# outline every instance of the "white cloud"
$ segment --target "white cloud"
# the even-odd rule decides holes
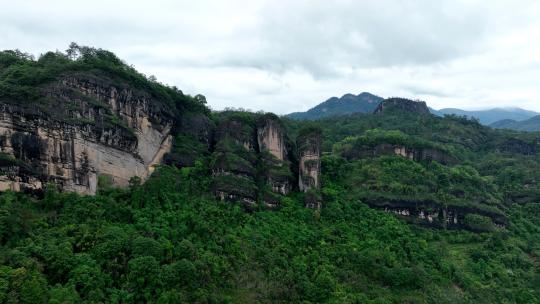
[[[540,75],[540,6],[536,1],[404,1],[396,0],[362,1],[345,0],[329,1],[203,1],[96,1],[88,2],[27,0],[1,3],[0,20],[0,49],[19,49],[37,54],[50,50],[65,49],[71,41],[111,50],[146,74],[153,74],[161,81],[178,87],[191,94],[203,93],[214,110],[230,106],[285,113],[307,109],[332,96],[367,91],[384,96],[400,96],[425,99],[432,107],[484,108],[494,106],[519,106],[540,110],[540,87],[535,83]]]

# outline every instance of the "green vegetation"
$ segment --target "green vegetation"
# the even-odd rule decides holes
[[[115,189],[107,175],[98,176],[98,195],[90,196],[59,192],[50,183],[40,196],[6,191],[0,195],[0,303],[438,303],[540,303],[540,135],[490,129],[464,117],[419,115],[409,112],[391,111],[378,115],[356,115],[309,122],[283,119],[279,124],[287,130],[286,147],[292,157],[282,162],[266,151],[257,151],[257,127],[267,119],[278,119],[272,114],[229,111],[208,114],[202,95],[192,98],[140,74],[109,52],[74,45],[65,53],[47,53],[37,60],[17,51],[0,52],[0,101],[21,106],[30,105],[50,110],[51,100],[43,97],[40,91],[63,76],[78,73],[103,77],[116,84],[138,88],[155,99],[155,105],[182,122],[174,126],[174,147],[166,165],[159,167],[146,182],[132,178],[127,189]],[[302,193],[296,190],[285,196],[272,193],[268,181],[298,183],[298,151],[312,146],[322,131],[323,145],[321,188]],[[415,149],[433,149],[455,156],[460,162],[445,164],[429,159],[416,160],[396,155],[372,155],[368,157],[341,157],[345,150],[377,147],[382,144],[399,145]],[[459,227],[415,225],[415,221],[380,209],[391,208],[460,211]],[[0,164],[30,170],[32,165],[0,152]],[[243,203],[218,200],[221,192],[258,203],[246,209]],[[106,123],[127,128],[121,120],[105,110]],[[197,127],[183,128],[186,121],[199,121]],[[104,109],[98,100],[86,100],[90,105]],[[77,110],[76,104],[66,103],[61,109]],[[206,123],[217,126],[210,137]],[[320,210],[305,207],[323,202]],[[263,203],[279,206],[269,211]],[[76,124],[87,121],[65,121]]]
[[[369,199],[382,198],[389,200],[396,200],[416,202],[428,201],[433,202],[440,206],[463,206],[496,214],[501,214],[502,200],[494,183],[487,178],[480,176],[476,170],[469,166],[460,166],[449,167],[433,162],[426,164],[419,163],[399,156],[383,156],[375,159],[365,159],[348,164],[348,168],[342,168],[346,173],[342,181],[335,181],[344,185],[351,198]]]
[[[451,153],[448,148],[443,145],[416,137],[407,135],[399,130],[391,130],[387,131],[378,129],[374,129],[370,130],[367,130],[364,135],[347,137],[342,141],[335,144],[332,151],[336,154],[342,154],[347,152],[347,150],[367,148],[373,148],[380,144],[387,144],[406,147],[406,148],[419,149],[434,149],[439,150],[444,153]]]
[[[137,92],[142,92],[153,100],[155,110],[172,119],[183,113],[192,112],[209,113],[204,100],[185,95],[177,88],[164,85],[156,81],[154,77],[147,77],[122,61],[114,54],[105,50],[82,46],[72,43],[66,52],[48,52],[42,55],[36,60],[30,55],[17,51],[0,51],[0,102],[14,104],[22,107],[39,108],[51,118],[72,123],[76,121],[80,124],[90,123],[95,124],[102,121],[78,120],[70,114],[81,106],[75,100],[82,100],[98,109],[105,110],[104,123],[113,126],[117,126],[130,131],[117,116],[99,101],[74,89],[63,86],[58,81],[66,78],[73,77],[96,81],[105,86],[114,86],[118,88],[124,88],[128,87]],[[47,95],[52,94],[68,95],[72,97],[60,105],[56,104],[57,100]],[[72,108],[66,113],[57,110]]]
[[[197,162],[196,166],[180,169],[161,167],[145,185],[134,184],[127,190],[102,189],[95,197],[65,193],[61,194],[49,189],[43,199],[38,200],[8,191],[0,196],[0,262],[1,300],[7,303],[93,303],[97,302],[120,303],[154,302],[159,303],[195,302],[202,303],[302,302],[359,303],[498,303],[537,303],[540,298],[538,262],[540,251],[540,210],[538,205],[517,206],[512,209],[512,223],[507,230],[486,233],[434,230],[410,226],[389,214],[372,209],[357,200],[349,200],[339,186],[326,179],[323,191],[326,206],[320,212],[305,208],[300,194],[284,199],[279,210],[247,213],[237,204],[216,201],[208,191],[210,181],[205,163]],[[483,225],[482,219],[473,218],[470,224]]]
[[[10,167],[15,167],[19,170],[24,174],[34,175],[38,175],[38,173],[35,168],[32,167],[32,165],[27,163],[8,154],[1,152],[0,153],[0,170],[2,174],[0,175],[6,175],[10,173],[6,171],[9,171]]]

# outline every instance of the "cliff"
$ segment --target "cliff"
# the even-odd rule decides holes
[[[298,180],[299,190],[306,193],[305,202],[307,208],[321,209],[321,199],[318,193],[321,186],[321,179],[320,175],[321,171],[321,153],[322,139],[321,130],[316,128],[308,128],[301,131],[297,139],[297,146],[299,157],[299,176]]]
[[[41,189],[46,182],[54,182],[64,190],[88,194],[96,193],[98,175],[102,174],[110,176],[114,185],[127,187],[130,177],[137,176],[145,179],[153,169],[152,166],[159,163],[165,154],[170,151],[172,140],[170,133],[174,119],[156,110],[155,101],[149,96],[126,85],[115,86],[110,84],[110,79],[81,74],[72,74],[52,83],[43,88],[42,95],[51,102],[47,106],[53,113],[40,109],[39,105],[26,107],[5,102],[1,104],[2,110],[0,114],[0,148],[3,153],[32,166],[37,171],[33,175],[1,176],[0,190],[13,189],[11,190]]]
[[[257,202],[258,191],[256,183],[257,174],[256,169],[257,157],[256,152],[257,148],[256,133],[251,117],[243,117],[240,115],[233,114],[218,121],[215,134],[215,144],[211,158],[211,163],[213,178],[212,190],[217,196],[223,200],[236,201],[241,201],[248,205],[253,205]]]
[[[230,113],[222,113],[215,132],[215,144],[212,155],[212,169],[214,178],[213,191],[220,199],[235,201],[242,201],[248,206],[254,207],[257,202],[262,202],[268,207],[275,207],[279,205],[282,196],[287,194],[293,189],[294,177],[291,168],[294,159],[288,137],[278,117],[272,114],[261,115],[241,112],[232,112]]]
[[[221,200],[241,202],[250,209],[262,207],[275,208],[293,191],[300,191],[306,207],[320,209],[322,205],[321,190],[321,166],[322,130],[308,126],[299,127],[295,145],[288,136],[287,125],[277,115],[234,111],[212,113],[206,108],[204,95],[189,97],[174,87],[167,87],[138,73],[110,53],[102,50],[76,48],[79,55],[75,58],[59,53],[46,54],[37,61],[22,57],[6,60],[4,52],[0,54],[0,191],[10,190],[40,193],[48,182],[57,185],[61,190],[87,194],[97,193],[99,181],[107,181],[118,187],[127,187],[134,176],[143,181],[149,177],[156,165],[163,163],[180,167],[191,166],[199,159],[211,173],[211,192]],[[469,167],[449,168],[459,162],[456,156],[460,150],[443,141],[435,142],[400,132],[373,129],[360,136],[348,137],[334,145],[334,153],[348,160],[351,165],[344,170],[362,170],[374,164],[373,170],[353,174],[344,181],[352,193],[372,206],[422,222],[447,227],[469,227],[466,218],[473,215],[491,219],[495,225],[504,226],[506,219],[500,210],[501,197],[491,197],[486,189],[495,189]],[[531,155],[538,150],[537,138],[524,141],[510,137],[493,144],[499,152]],[[397,110],[420,114],[430,113],[425,103],[396,98],[382,101],[375,113]],[[471,184],[484,186],[484,193],[476,193],[475,187],[464,187]],[[411,193],[423,198],[422,202],[407,200]],[[386,169],[389,175],[385,180],[381,175]],[[402,157],[379,157],[385,155],[397,155]],[[334,177],[349,173],[340,172]],[[382,193],[394,195],[375,196]],[[431,160],[442,164],[430,164]]]
[[[93,195],[97,189],[99,175],[104,175],[114,186],[125,187],[131,178],[136,176],[144,180],[171,150],[173,143],[173,130],[178,131],[180,118],[190,112],[200,112],[205,106],[184,95],[179,91],[148,80],[108,52],[89,48],[83,49],[75,48],[81,52],[80,58],[72,59],[61,53],[48,53],[36,61],[26,58],[16,58],[7,67],[3,65],[0,76],[0,157],[2,166],[0,173],[0,191],[7,190],[39,192],[46,183],[55,183],[61,190]],[[10,53],[1,53],[3,57],[14,56]]]

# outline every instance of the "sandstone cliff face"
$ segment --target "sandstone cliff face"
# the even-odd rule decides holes
[[[300,135],[297,141],[297,145],[299,154],[299,176],[298,183],[300,191],[307,192],[314,189],[316,191],[320,189],[320,182],[321,162],[320,158],[322,141],[320,132],[317,130],[312,130]],[[306,200],[306,207],[320,209],[321,207],[321,200],[317,197],[308,197]]]
[[[291,155],[286,132],[277,116],[268,114],[262,115],[243,113],[226,113],[222,121],[217,125],[215,135],[215,144],[212,155],[212,168],[214,177],[213,190],[218,197],[227,200],[244,202],[248,206],[254,206],[257,201],[261,202],[272,208],[280,204],[280,196],[288,194],[292,189],[294,177],[291,172]]]
[[[42,88],[41,93],[46,104],[35,103],[27,105],[12,104],[8,102],[1,103],[2,111],[0,115],[0,148],[2,153],[31,166],[35,170],[30,174],[1,174],[0,179],[0,190],[10,189],[17,190],[40,190],[46,182],[54,182],[64,190],[87,194],[96,193],[98,175],[108,175],[116,186],[127,186],[130,178],[136,176],[144,179],[153,171],[153,165],[158,164],[171,147],[172,139],[170,132],[173,125],[173,118],[165,114],[165,109],[159,107],[157,102],[144,93],[126,85],[115,85],[107,78],[81,74],[72,74]]]
[[[279,123],[277,119],[263,118],[260,126],[257,130],[257,138],[260,151],[266,151],[273,155],[277,159],[281,161],[285,160],[286,153],[284,139],[284,131]]]
[[[266,168],[266,182],[271,188],[272,192],[283,195],[287,195],[292,189],[292,175],[290,169],[290,163],[285,131],[278,117],[266,115],[259,119],[257,131],[257,140],[262,161]]]

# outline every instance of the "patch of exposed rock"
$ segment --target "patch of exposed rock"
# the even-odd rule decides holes
[[[320,189],[321,157],[322,136],[320,130],[316,129],[308,129],[300,134],[297,140],[297,146],[299,157],[299,178],[298,180],[299,190],[310,194],[306,198],[306,206],[310,208],[321,209],[321,200],[316,193]]]
[[[81,73],[70,74],[41,88],[42,102],[30,102],[26,104],[18,104],[3,100],[0,104],[0,151],[5,159],[15,159],[11,167],[0,170],[0,190],[40,190],[46,182],[56,183],[63,190],[87,194],[95,194],[97,187],[98,175],[108,175],[113,184],[120,187],[127,186],[131,177],[138,176],[144,180],[152,171],[154,165],[160,163],[164,155],[170,151],[172,144],[171,130],[174,123],[173,116],[167,112],[166,107],[144,92],[124,84],[114,84],[110,79]],[[22,163],[34,169],[31,172],[24,171]]]
[[[221,199],[235,201],[242,201],[248,206],[253,206],[259,201],[272,208],[280,204],[281,196],[289,194],[294,184],[294,178],[291,169],[293,159],[287,134],[278,117],[272,114],[261,115],[248,113],[224,113],[222,119],[216,127],[215,136],[215,144],[212,155],[212,167],[214,179],[213,186],[214,193]]]

